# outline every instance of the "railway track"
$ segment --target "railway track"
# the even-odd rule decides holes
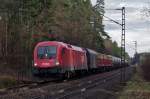
[[[31,85],[27,87],[23,87],[22,90],[20,90],[17,92],[10,94],[9,97],[11,96],[11,99],[70,99],[69,97],[82,93],[86,92],[86,91],[98,86],[102,86],[111,81],[116,79],[120,79],[120,70],[116,70],[118,71],[107,72],[107,73],[93,75],[88,77],[86,77],[79,79],[67,81],[63,81],[62,83],[50,83],[50,82],[42,84],[42,83],[38,85]],[[4,94],[3,99],[9,99],[7,95],[5,95]],[[1,95],[0,97],[1,99]],[[17,98],[18,97],[20,98]]]
[[[3,89],[0,90],[0,95],[11,94],[12,93],[16,93],[20,91],[27,90],[28,89],[29,90],[30,89],[39,88],[43,86],[50,85],[51,84],[52,85],[60,82],[60,80],[58,79],[47,79],[49,80],[44,80],[30,81],[23,80],[21,81],[20,82],[18,85],[11,87]]]
[[[83,83],[76,85],[78,86],[69,87],[71,88],[62,89],[60,92],[61,94],[56,95],[56,99],[66,99],[66,98],[71,96],[77,94],[84,92],[87,90],[88,90],[97,86],[105,84],[105,82],[109,81],[115,78],[116,76],[117,78],[120,74],[120,72],[116,72],[118,73],[115,73],[111,75],[106,75],[105,77],[98,79],[88,80],[90,81],[84,82]]]
[[[30,78],[30,80],[20,80],[18,85],[11,87],[3,89],[0,90],[0,95],[11,93],[17,92],[25,89],[30,89],[39,88],[43,86],[51,85],[55,85],[57,83],[62,83],[68,80],[53,79],[49,78],[43,78],[33,77],[35,78]],[[80,78],[74,78],[78,80]],[[69,81],[73,80],[75,79],[72,79]]]

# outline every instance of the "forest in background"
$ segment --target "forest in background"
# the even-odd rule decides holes
[[[102,12],[104,15],[104,11],[103,7],[96,11],[93,8],[90,0],[0,0],[0,14],[1,18],[0,23],[0,54],[2,62],[17,64],[19,66],[31,66],[33,49],[37,42],[51,40],[56,40],[60,41],[79,46],[90,48],[102,53],[105,53],[114,55],[118,57],[120,57],[120,50],[121,50],[118,46],[116,42],[111,42],[112,46],[110,50],[105,47],[104,40],[104,36],[109,40],[110,38],[106,32],[104,30],[104,26],[102,21],[103,19]]]

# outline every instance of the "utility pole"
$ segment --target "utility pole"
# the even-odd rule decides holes
[[[98,12],[103,16],[104,10],[104,0],[97,0],[96,4],[93,8],[95,12],[96,10]],[[99,32],[101,30],[97,30],[97,26],[99,22],[99,18],[98,17],[94,15],[93,17],[92,15],[93,19],[94,25],[93,23],[94,27],[94,31],[97,32],[95,31]],[[101,13],[102,13],[103,14],[101,14]]]
[[[134,59],[134,63],[136,66],[138,62],[138,58],[137,49],[137,41],[133,41],[135,45],[135,50]]]
[[[125,40],[126,42],[125,38],[125,34],[126,36],[125,31],[126,30],[125,27],[126,29],[125,24],[125,7],[122,7],[122,30],[121,43],[121,65],[123,68],[121,70],[121,82],[124,82],[125,80],[125,74],[126,70],[124,69],[126,69],[124,63],[125,65],[125,53],[126,55],[125,50]]]
[[[99,36],[101,32],[100,27],[100,23],[103,21],[101,19],[104,15],[104,0],[97,0],[95,5],[93,6],[93,10],[95,13],[99,13],[100,15],[101,16],[94,15],[96,14],[92,15],[91,14],[90,24],[92,25],[93,31],[99,34]],[[106,51],[102,48],[102,49],[99,50],[102,52]]]
[[[102,10],[104,7],[104,0],[97,0],[96,5],[95,4],[94,9]]]
[[[137,41],[133,41],[135,45],[135,54],[137,54]]]
[[[125,73],[126,71],[125,62],[126,58],[125,60],[126,56],[126,49],[125,51],[126,47],[125,45],[126,39],[125,35],[126,37],[126,32],[125,34],[126,30],[126,27],[125,20],[126,22],[125,17],[126,19],[125,15],[126,15],[125,11],[125,7],[120,8],[122,9],[111,9],[114,10],[121,10],[122,12],[122,23],[120,23],[106,16],[104,16],[104,17],[117,24],[121,26],[122,28],[121,41],[121,67],[122,65],[121,74],[121,80],[120,78],[121,83],[124,83],[125,79]]]

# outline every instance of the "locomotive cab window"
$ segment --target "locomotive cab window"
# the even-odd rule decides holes
[[[38,53],[38,58],[41,59],[55,59],[56,58],[57,48],[56,46],[41,46],[38,48],[37,55]]]

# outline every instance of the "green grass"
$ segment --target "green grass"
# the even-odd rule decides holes
[[[132,78],[131,81],[128,82],[126,88],[125,86],[122,92],[121,91],[119,98],[117,99],[150,99],[150,82],[147,82],[144,80],[142,78],[137,72]]]

